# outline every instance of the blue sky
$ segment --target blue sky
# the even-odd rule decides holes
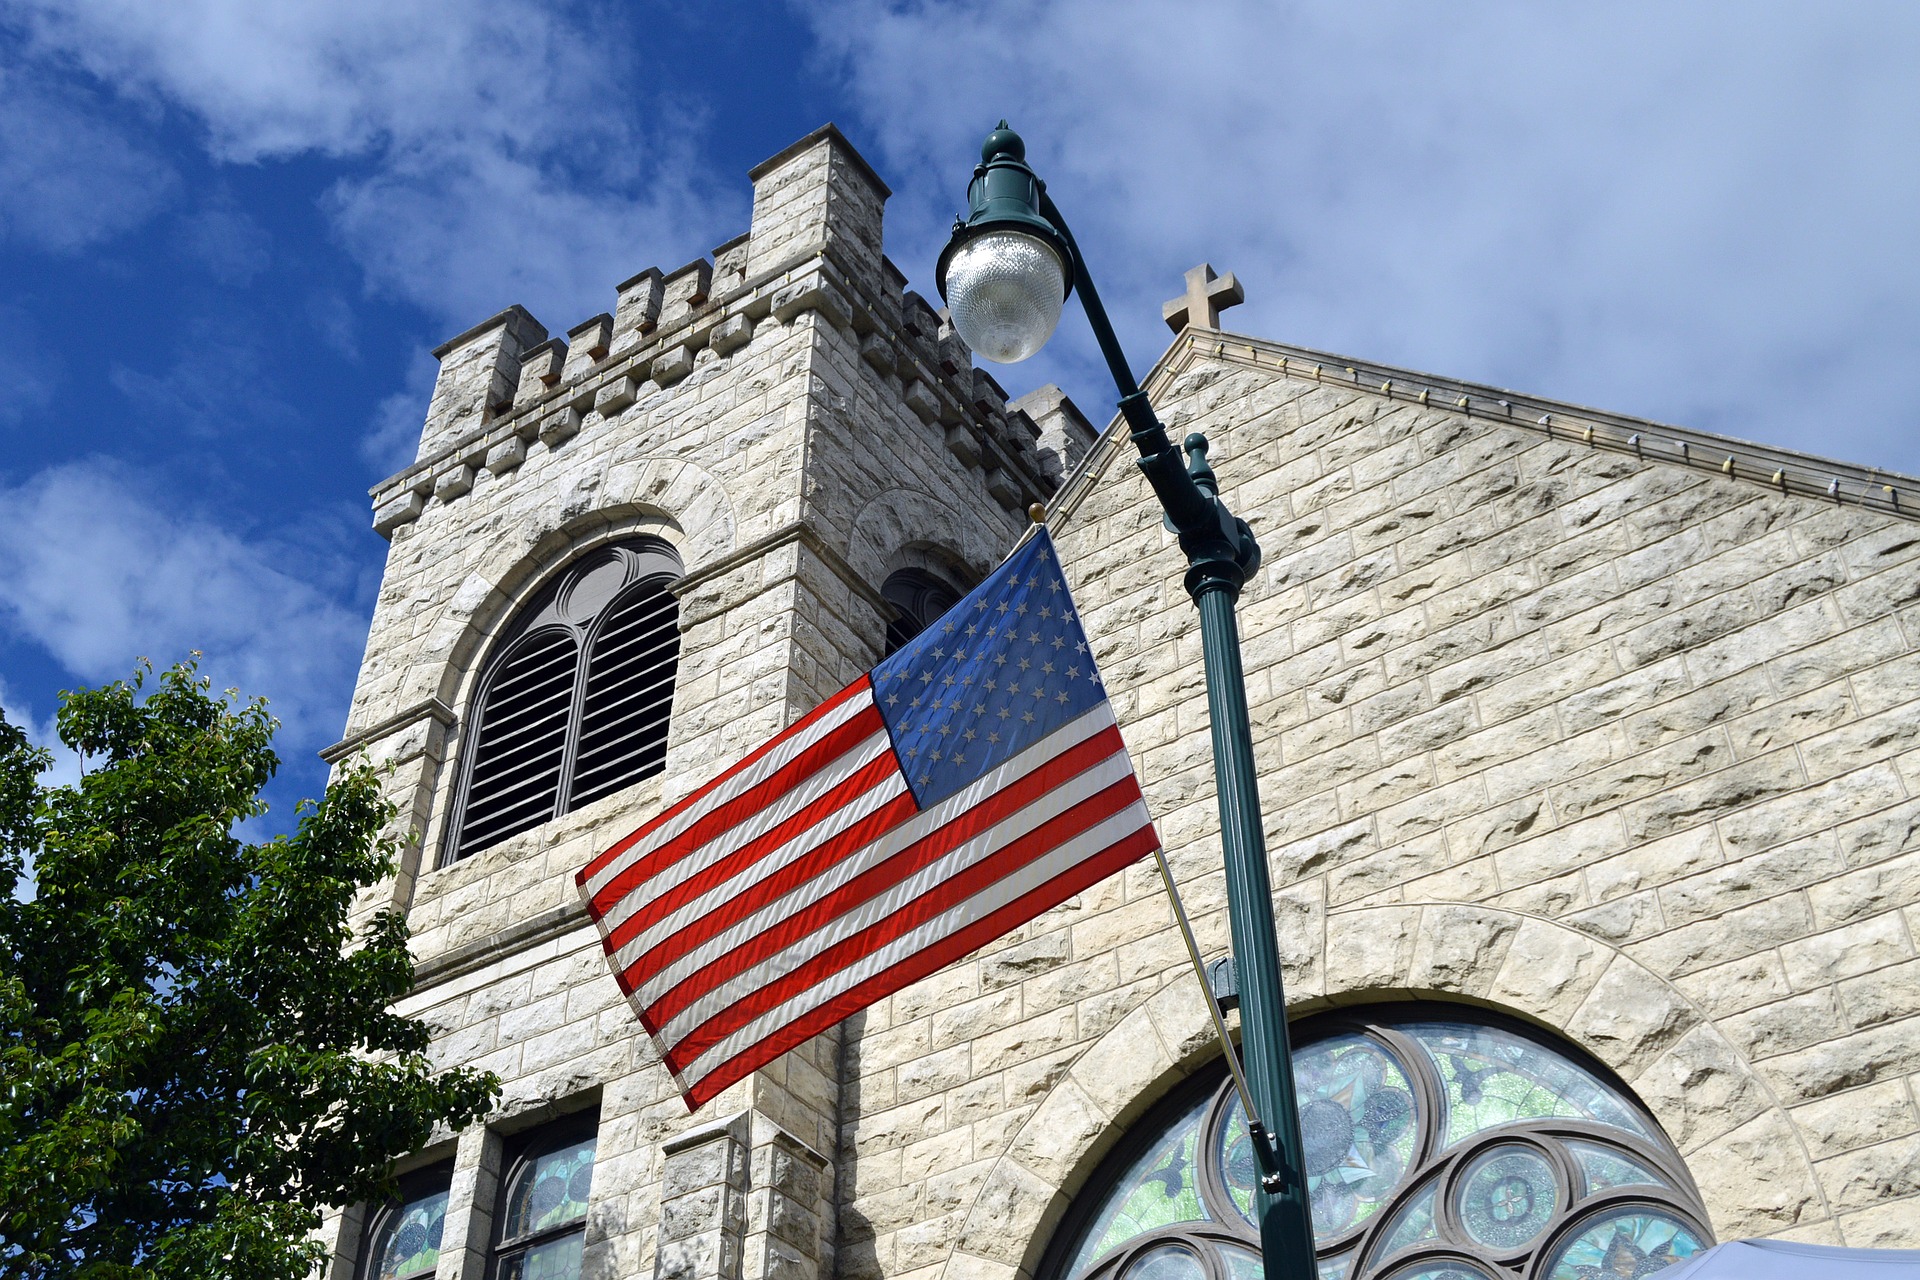
[[[0,0],[0,637],[0,705],[44,737],[59,689],[124,676],[139,655],[163,664],[199,648],[214,680],[268,696],[284,723],[277,813],[325,783],[314,751],[339,736],[386,546],[368,527],[367,487],[409,460],[440,340],[517,301],[557,333],[611,304],[614,283],[649,265],[672,269],[746,228],[749,166],[826,120],[836,121],[890,181],[888,252],[923,293],[983,132],[1008,115],[1078,233],[1138,366],[1149,365],[1169,339],[1158,309],[1198,260],[1238,273],[1249,298],[1226,322],[1246,332],[1917,473],[1920,324],[1920,8],[1907,4],[1214,3],[774,3],[295,0]],[[1057,380],[1092,412],[1111,399],[1083,327],[1071,315],[1048,353],[998,375],[1014,393]]]

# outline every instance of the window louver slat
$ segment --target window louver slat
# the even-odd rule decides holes
[[[505,660],[491,686],[480,721],[456,855],[464,855],[539,823],[553,814],[558,794],[576,657],[574,641],[564,633],[550,632],[534,636]]]
[[[641,583],[613,604],[587,662],[585,706],[574,767],[574,783],[568,807],[572,809],[659,770],[664,764],[666,734],[678,648],[677,604],[658,581]]]

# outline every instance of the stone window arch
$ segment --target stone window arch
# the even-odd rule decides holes
[[[597,1151],[597,1113],[562,1120],[508,1143],[503,1153],[506,1172],[495,1214],[492,1268],[489,1275],[498,1280],[580,1280],[583,1271],[585,1226],[590,1204]]]
[[[667,588],[683,571],[670,546],[649,537],[598,547],[567,565],[508,622],[485,664],[468,714],[457,791],[442,862],[463,858],[663,769],[679,646],[678,602]]]
[[[1680,1157],[1646,1109],[1597,1062],[1525,1025],[1463,1006],[1423,1004],[1325,1014],[1293,1025],[1295,1066],[1320,1280],[1603,1280],[1656,1274],[1713,1243],[1704,1208]],[[1262,1280],[1258,1235],[1253,1219],[1254,1160],[1241,1107],[1221,1061],[1199,1073],[1135,1125],[1080,1192],[1042,1261],[1039,1280]]]
[[[399,1178],[396,1197],[372,1210],[367,1219],[354,1280],[431,1280],[437,1273],[453,1169],[450,1161]]]
[[[923,569],[908,568],[893,572],[882,585],[881,596],[895,611],[895,616],[888,621],[885,655],[891,655],[958,603],[964,592]]]

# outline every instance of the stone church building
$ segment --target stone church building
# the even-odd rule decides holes
[[[1257,1275],[1246,1126],[1153,862],[1147,860],[794,1050],[691,1116],[611,976],[573,880],[589,858],[825,699],[943,611],[1004,556],[1042,502],[1155,821],[1208,957],[1228,948],[1199,639],[1178,553],[1120,429],[1101,434],[1054,388],[1012,401],[881,251],[885,183],[831,126],[754,168],[751,226],[698,262],[620,283],[612,309],[556,334],[515,306],[446,343],[416,462],[374,490],[374,526],[392,544],[345,735],[328,759],[368,758],[383,771],[409,837],[400,871],[365,902],[406,912],[417,947],[418,985],[402,1008],[433,1026],[435,1060],[491,1068],[505,1084],[497,1114],[406,1162],[399,1200],[330,1217],[331,1278],[555,1280],[1248,1280]],[[1239,605],[1322,1277],[1452,1280],[1650,1275],[1716,1241],[1754,1235],[1865,1246],[1920,1244],[1920,483],[1878,471],[1249,337],[1220,328],[1237,289],[1200,269],[1167,315],[1177,334],[1145,383],[1171,432],[1205,431],[1227,500],[1265,549]]]

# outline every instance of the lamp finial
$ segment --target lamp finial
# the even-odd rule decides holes
[[[1004,117],[992,132],[988,134],[982,145],[981,152],[983,162],[990,162],[998,156],[1005,155],[1017,161],[1023,161],[1025,154],[1024,141],[1009,126]]]

